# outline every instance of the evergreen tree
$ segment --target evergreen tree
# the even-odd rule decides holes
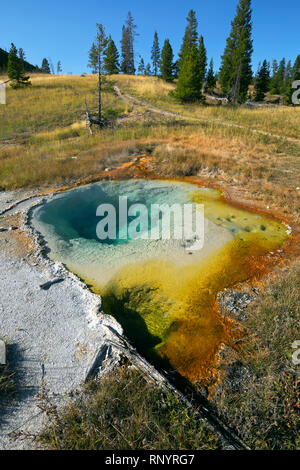
[[[285,90],[286,65],[286,60],[287,59],[283,58],[278,65],[276,61],[273,62],[273,75],[271,81],[271,93],[274,94],[281,95]]]
[[[272,94],[277,94],[274,92],[276,88],[276,81],[278,70],[278,63],[276,59],[274,59],[272,63],[272,74],[270,84],[270,90]]]
[[[286,89],[284,100],[285,104],[293,104],[292,99],[292,97],[295,91],[295,89],[293,86],[294,82],[300,80],[300,55],[298,55],[293,66],[291,70],[290,77],[290,82]]]
[[[137,28],[135,24],[132,16],[129,11],[126,23],[123,27],[122,32],[121,48],[122,52],[122,58],[121,69],[124,74],[128,74],[135,75],[134,50],[134,39],[137,34],[136,31]]]
[[[269,88],[270,82],[270,70],[268,62],[264,59],[263,65],[259,66],[255,81],[255,101],[263,101],[265,97],[265,95]]]
[[[173,75],[176,80],[179,76],[180,67],[179,64],[180,63],[178,59],[177,61],[174,62],[173,67]]]
[[[141,56],[140,59],[140,60],[138,68],[138,74],[141,75],[145,75],[145,65],[144,60]]]
[[[280,62],[277,74],[276,83],[276,88],[277,94],[281,94],[284,93],[284,86],[286,70],[286,60],[284,57]]]
[[[108,40],[108,44],[106,49],[104,53],[104,70],[110,75],[114,74],[118,74],[120,69],[119,60],[119,53],[117,48],[114,42],[110,36]]]
[[[291,73],[291,80],[294,81],[299,79],[300,69],[300,55],[298,55],[292,68]]]
[[[184,36],[183,41],[179,55],[179,70],[182,65],[186,54],[188,54],[191,50],[193,46],[197,47],[198,39],[198,33],[197,31],[198,27],[198,23],[196,18],[196,14],[194,10],[190,10],[186,19],[188,23],[186,27],[185,33]]]
[[[47,59],[45,57],[42,62],[42,66],[41,69],[42,73],[50,74],[51,73],[50,66],[50,65]]]
[[[222,58],[222,62],[219,77],[223,93],[227,95],[232,102],[236,103],[245,101],[248,93],[248,89],[252,79],[251,59],[253,50],[252,31],[252,17],[251,0],[239,0],[235,17],[231,24],[232,26],[231,33],[227,40],[225,50]]]
[[[159,75],[158,74],[160,59],[160,49],[158,35],[156,31],[155,31],[153,44],[151,52],[151,59],[152,61],[154,77],[155,76]]]
[[[216,77],[214,72],[214,68],[213,59],[211,59],[207,75],[206,80],[206,90],[209,92],[213,92],[213,91],[216,86],[216,81],[217,83]]]
[[[23,65],[24,68],[25,59],[26,61],[26,56],[24,51],[21,47],[19,50],[19,57]]]
[[[182,102],[191,102],[204,99],[201,92],[203,83],[200,76],[199,71],[200,64],[199,63],[199,55],[197,47],[193,45],[189,52],[185,53],[180,70],[177,86],[174,96]]]
[[[149,62],[146,66],[145,71],[145,75],[147,76],[151,76],[152,74],[151,70],[151,66]]]
[[[13,89],[29,86],[31,84],[29,80],[30,77],[25,75],[24,69],[24,65],[22,61],[18,56],[17,50],[16,46],[12,43],[8,57],[8,61],[7,72],[9,78],[11,82],[10,84]]]
[[[286,66],[284,80],[284,85],[285,89],[289,84],[291,80],[292,70],[292,65],[291,60],[289,60]]]
[[[199,41],[199,71],[200,79],[204,85],[204,83],[206,78],[207,66],[207,52],[204,43],[204,39],[202,35],[201,34]]]
[[[60,59],[57,63],[57,74],[58,76],[61,72],[62,74],[62,67]]]
[[[97,32],[96,39],[91,48],[89,55],[89,61],[88,66],[98,74],[98,123],[100,124],[102,120],[102,95],[101,97],[102,89],[102,84],[103,62],[103,58],[104,52],[107,46],[108,40],[106,37],[104,28],[102,24],[97,24]]]
[[[161,55],[160,68],[161,74],[163,79],[168,82],[172,82],[174,79],[174,67],[173,62],[174,56],[172,48],[168,38],[166,39],[164,43],[164,44]]]
[[[97,52],[96,45],[97,44],[93,43],[90,49],[89,54],[89,60],[88,67],[92,69],[92,73],[95,74],[97,73],[97,67],[98,65],[96,60],[94,60],[94,57],[97,57]]]

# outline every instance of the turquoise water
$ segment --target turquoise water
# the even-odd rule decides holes
[[[217,292],[257,275],[257,258],[261,266],[264,255],[280,248],[288,236],[287,227],[275,220],[228,204],[218,191],[178,182],[134,180],[117,182],[103,182],[75,189],[55,196],[33,211],[32,224],[44,238],[51,259],[64,263],[69,269],[78,275],[97,292],[101,294],[105,313],[113,315],[122,325],[126,335],[138,349],[154,362],[163,360],[163,368],[175,369],[194,383],[199,380],[214,381],[218,373],[215,367],[215,358],[223,344],[230,345],[237,329],[231,320],[221,317],[216,308]],[[111,204],[118,209],[120,195],[128,197],[128,205],[143,204],[149,209],[152,204],[184,204],[193,202],[204,206],[204,245],[201,250],[191,251],[189,240],[172,238],[168,240],[132,239],[100,241],[97,236],[96,228],[100,219],[96,214],[99,204]],[[117,226],[117,235],[127,234],[127,224],[121,223]]]
[[[75,189],[53,197],[42,206],[36,209],[33,214],[33,225],[43,236],[49,251],[49,255],[53,260],[63,262],[71,270],[92,281],[105,283],[121,266],[133,261],[137,262],[155,258],[164,259],[170,259],[177,263],[185,264],[190,262],[191,255],[188,255],[184,241],[180,240],[133,240],[128,237],[120,240],[119,235],[127,231],[127,226],[120,225],[117,210],[117,239],[101,241],[97,238],[96,228],[100,218],[95,215],[99,205],[109,203],[118,209],[120,196],[127,196],[129,208],[132,204],[143,204],[149,209],[149,228],[150,226],[150,205],[155,204],[192,204],[189,195],[200,190],[195,186],[178,182],[133,180],[135,181],[105,182],[90,185]],[[206,239],[205,248],[198,253],[194,253],[194,259],[203,257],[207,253],[232,239],[230,232],[206,220]],[[133,219],[129,217],[128,222]]]

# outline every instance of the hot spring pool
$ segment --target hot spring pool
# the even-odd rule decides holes
[[[193,382],[204,378],[213,379],[215,358],[222,344],[230,344],[233,337],[234,321],[221,317],[214,305],[219,291],[254,275],[256,267],[255,259],[269,252],[280,248],[288,236],[286,227],[277,221],[233,206],[225,202],[218,191],[178,182],[134,180],[115,182],[102,182],[75,189],[53,197],[32,212],[32,225],[44,238],[51,259],[62,262],[102,296],[104,313],[112,314],[122,325],[126,334],[142,353],[153,360],[176,370]],[[119,207],[119,196],[128,197],[128,204],[143,204],[150,210],[152,204],[182,205],[191,203],[204,204],[204,244],[201,250],[191,251],[186,240],[176,240],[131,239],[127,235],[127,227],[120,222],[117,226],[117,239],[100,241],[96,231],[99,218],[96,214],[99,205],[104,203]]]

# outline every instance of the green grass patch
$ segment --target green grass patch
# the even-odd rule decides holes
[[[51,417],[51,422],[41,434],[38,439],[45,447],[56,450],[195,450],[213,450],[221,448],[219,440],[197,419],[193,410],[187,408],[185,404],[174,394],[170,392],[163,392],[159,387],[150,384],[135,370],[122,367],[97,382],[89,382],[75,402],[67,404],[61,412],[53,411],[47,414]]]
[[[300,448],[299,427],[299,366],[293,365],[292,356],[294,352],[292,345],[299,337],[300,307],[300,266],[296,266],[283,276],[281,280],[271,286],[267,290],[256,303],[249,307],[245,324],[250,333],[248,344],[243,346],[237,357],[227,357],[229,369],[223,386],[219,389],[215,399],[216,404],[221,413],[223,419],[238,432],[243,441],[254,449],[283,450],[295,450]]]

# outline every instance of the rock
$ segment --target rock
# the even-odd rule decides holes
[[[237,361],[231,365],[228,370],[228,375],[226,380],[228,383],[231,389],[236,393],[241,393],[244,389],[245,391],[245,386],[248,382],[251,375],[250,370],[244,365],[239,361]]]
[[[219,296],[219,304],[222,310],[226,315],[226,311],[230,313],[235,315],[239,321],[242,320],[246,310],[250,303],[254,301],[259,293],[257,289],[253,288],[252,290],[257,295],[249,294],[251,293],[232,291],[233,290],[222,292]]]

